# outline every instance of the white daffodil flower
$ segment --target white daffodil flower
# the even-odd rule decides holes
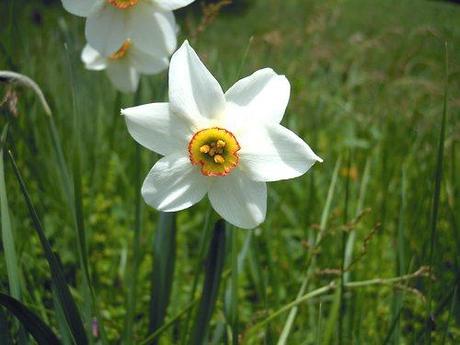
[[[177,28],[172,10],[184,7],[195,0],[62,0],[64,8],[69,12],[78,16],[86,17],[85,35],[89,44],[103,55],[106,56],[114,52],[129,38],[140,48],[151,53],[159,55],[171,55],[177,47]]]
[[[260,70],[236,83],[224,94],[219,84],[186,41],[172,57],[169,72],[169,103],[152,103],[122,110],[131,136],[143,146],[164,156],[152,167],[143,184],[142,194],[147,204],[161,211],[170,212],[178,211],[192,206],[208,194],[211,205],[222,218],[241,228],[253,228],[263,222],[266,215],[267,193],[266,182],[292,178],[302,175],[317,161],[322,161],[301,138],[280,124],[287,106],[290,94],[290,85],[287,79],[268,68]]]
[[[90,70],[105,70],[109,78],[116,88],[123,92],[135,92],[139,83],[140,74],[156,74],[166,69],[169,63],[168,56],[157,56],[145,52],[137,48],[130,40],[126,40],[118,50],[107,57],[103,57],[99,52],[87,44],[83,50],[81,56],[86,68]]]

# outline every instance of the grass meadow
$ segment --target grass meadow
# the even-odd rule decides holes
[[[175,215],[160,213],[144,204],[139,192],[144,177],[158,157],[137,145],[128,133],[119,108],[167,100],[167,73],[142,78],[140,88],[134,95],[116,93],[104,72],[86,71],[79,57],[84,44],[84,20],[67,13],[58,0],[1,0],[0,5],[0,69],[23,73],[38,82],[52,111],[48,115],[33,90],[17,86],[17,116],[7,101],[1,105],[0,124],[2,135],[0,171],[2,243],[0,247],[0,303],[10,307],[0,309],[0,344],[35,344],[28,332],[54,332],[62,344],[290,344],[294,345],[399,344],[460,344],[460,196],[460,5],[443,1],[377,0],[242,0],[223,8],[213,21],[210,12],[203,21],[203,7],[198,3],[175,12],[180,25],[179,42],[187,38],[225,90],[242,77],[267,66],[288,77],[293,90],[283,124],[297,133],[325,160],[300,178],[269,184],[267,220],[257,229],[243,230],[219,223],[207,200]],[[6,83],[0,83],[0,100],[10,90]],[[14,304],[5,295],[16,297],[22,304]]]

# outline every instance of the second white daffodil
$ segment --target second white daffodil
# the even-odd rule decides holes
[[[195,0],[62,0],[65,9],[74,15],[86,17],[85,35],[89,44],[103,55],[107,56],[118,50],[125,40],[130,39],[143,50],[156,55],[170,55],[176,49],[177,39],[176,41],[177,28],[172,10],[184,7]]]
[[[121,110],[125,116],[129,132],[136,141],[147,148],[164,156],[156,163],[147,176],[142,187],[142,194],[147,204],[161,211],[170,212],[178,211],[192,206],[208,194],[212,207],[227,221],[241,228],[253,228],[263,222],[266,216],[267,194],[266,182],[292,178],[302,175],[317,161],[322,161],[301,138],[280,124],[289,100],[290,88],[288,80],[268,68],[260,70],[236,83],[225,93],[194,51],[186,41],[171,59],[169,73],[169,103],[153,103]]]
[[[140,74],[156,74],[166,69],[169,63],[168,56],[158,56],[141,51],[131,40],[126,40],[119,50],[107,57],[103,57],[97,50],[93,49],[90,45],[86,45],[81,54],[81,58],[84,63],[86,68],[90,70],[106,70],[107,75],[117,90],[124,92],[136,92],[139,82]]]

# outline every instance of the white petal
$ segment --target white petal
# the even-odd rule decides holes
[[[173,53],[177,46],[177,29],[173,12],[160,10],[150,2],[140,2],[131,9],[128,23],[130,35],[130,37],[139,48],[149,53],[161,56],[168,56]]]
[[[102,57],[96,50],[89,45],[87,44],[84,48],[81,55],[81,58],[87,69],[92,70],[102,70],[106,68],[107,63],[106,58]]]
[[[290,86],[289,82],[285,76],[276,74],[271,68],[266,68],[255,72],[249,76],[240,80],[236,83],[226,92],[225,96],[227,101],[244,108],[243,111],[245,116],[257,121],[272,122],[279,123],[282,119],[288,103],[290,95]]]
[[[266,183],[262,182],[251,181],[245,174],[237,170],[235,170],[225,177],[216,177],[214,182],[208,192],[209,198],[213,207],[219,215],[229,222],[240,228],[249,229],[254,228],[264,221],[266,215],[267,195]]]
[[[225,112],[225,101],[223,92],[218,82],[207,69],[186,40],[171,58],[169,73],[169,99],[172,110],[183,116],[196,122],[207,120],[216,120],[222,117]]]
[[[175,10],[186,6],[195,1],[196,0],[155,0],[155,3],[161,7],[166,10]]]
[[[120,91],[127,93],[131,93],[136,91],[139,83],[139,75],[134,68],[128,65],[125,60],[119,60],[111,63],[107,65],[107,74],[109,78],[116,88]]]
[[[129,51],[128,56],[131,64],[139,73],[146,74],[154,74],[159,73],[164,70],[168,68],[169,62],[167,55],[161,56],[150,54],[134,47]]]
[[[147,176],[142,187],[142,194],[146,203],[155,208],[161,211],[170,212],[178,211],[189,207],[201,200],[207,192],[209,179],[205,176],[201,174],[198,167],[192,165],[188,156],[180,154],[175,154],[164,157],[158,161],[150,171]]]
[[[152,103],[121,110],[121,113],[125,116],[128,129],[132,137],[140,144],[149,149],[162,155],[167,155],[179,151],[187,152],[188,139],[193,133],[182,120],[170,112],[168,103]]]
[[[129,11],[125,10],[120,10],[110,5],[107,4],[88,16],[85,29],[86,38],[89,44],[104,56],[108,56],[118,50],[122,45],[124,41],[128,38],[128,34],[126,22],[127,22],[126,16]]]
[[[94,6],[98,0],[62,0],[63,5],[66,10],[71,13],[78,16],[86,17],[91,12],[94,7]]]
[[[301,138],[288,129],[278,124],[273,125],[253,125],[254,130],[250,130],[248,125],[248,131],[238,137],[241,148],[239,152],[241,169],[245,171],[251,179],[258,181],[273,181],[293,178],[301,175],[308,171],[315,162],[322,161]]]

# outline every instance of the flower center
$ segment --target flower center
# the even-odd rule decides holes
[[[188,146],[189,156],[193,165],[201,165],[201,171],[203,175],[210,176],[224,176],[228,174],[238,165],[239,157],[237,153],[240,149],[240,147],[234,135],[230,132],[222,128],[214,127],[198,131],[192,138]]]
[[[132,44],[130,39],[126,39],[128,40],[125,40],[121,47],[115,52],[108,57],[113,60],[118,60],[124,58]]]
[[[107,0],[108,3],[115,7],[119,9],[127,9],[134,6],[138,3],[138,0]]]

